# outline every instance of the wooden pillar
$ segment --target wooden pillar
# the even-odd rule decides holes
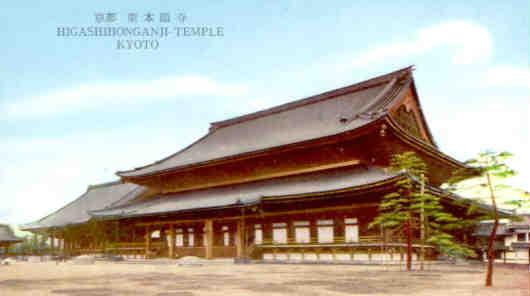
[[[241,229],[242,249],[242,254],[243,258],[247,258],[247,254],[248,238],[248,234],[245,214],[245,210],[243,207],[242,212]]]
[[[310,242],[313,243],[318,243],[318,235],[317,222],[315,219],[311,219],[310,222]]]
[[[183,227],[183,245],[185,246],[189,246],[189,234],[188,227],[184,226]]]
[[[286,221],[287,233],[287,242],[288,244],[292,244],[296,243],[295,227],[294,222],[292,219],[290,219]]]
[[[145,241],[145,258],[147,259],[149,256],[150,251],[151,247],[151,238],[150,227],[148,226],[146,226]]]
[[[55,252],[55,239],[53,235],[50,236],[50,240],[51,254],[53,255]]]
[[[170,224],[169,235],[169,258],[174,258],[175,256],[175,239],[176,241],[175,233],[175,229],[173,223],[171,226]]]
[[[206,240],[205,249],[205,255],[206,259],[213,259],[213,242],[214,238],[213,227],[213,221],[212,219],[208,219],[206,220],[205,221],[205,231],[206,235],[205,236]]]
[[[244,256],[244,248],[245,248],[244,244],[244,240],[243,233],[244,235],[243,225],[243,221],[242,219],[237,221],[236,233],[235,237],[236,253],[236,257],[239,258],[243,258]]]
[[[333,222],[334,242],[337,243],[344,243],[345,231],[344,215],[339,215],[339,216],[335,216],[333,219],[334,224]]]

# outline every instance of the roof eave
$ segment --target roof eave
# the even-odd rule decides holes
[[[456,168],[475,171],[475,168],[469,166],[464,163],[453,158],[439,150],[434,146],[427,143],[411,135],[400,127],[395,120],[389,115],[385,116],[385,120],[396,136],[405,142],[412,145],[433,156],[447,163]]]
[[[124,175],[123,172],[117,172],[117,175],[121,177],[125,181],[129,181],[134,182],[134,180],[160,175],[176,173],[182,171],[193,169],[206,166],[217,165],[228,162],[237,161],[248,158],[256,157],[263,154],[286,150],[296,149],[312,145],[318,145],[324,142],[332,141],[334,138],[348,135],[354,138],[364,134],[366,132],[375,127],[382,122],[382,116],[362,126],[339,133],[318,138],[277,146],[262,149],[229,156],[205,161],[171,168],[154,172],[137,175]]]

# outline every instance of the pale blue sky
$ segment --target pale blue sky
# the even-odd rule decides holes
[[[411,64],[416,66],[415,77],[422,104],[432,131],[442,151],[463,161],[484,149],[509,150],[517,155],[512,164],[521,173],[512,183],[528,190],[530,177],[529,136],[529,6],[527,1],[410,1],[329,1],[322,3],[303,1],[217,1],[213,4],[208,1],[147,1],[143,4],[130,4],[126,1],[86,1],[79,3],[51,1],[41,8],[28,1],[3,3],[0,12],[3,43],[0,47],[0,151],[0,221],[15,223],[29,222],[49,213],[83,193],[87,185],[116,179],[115,171],[142,165],[167,156],[206,133],[209,123],[339,87]],[[182,12],[188,17],[184,25],[223,26],[225,36],[214,38],[178,38],[171,36],[161,41],[158,50],[116,51],[115,37],[67,38],[55,36],[58,26],[96,26],[94,13],[114,12],[118,14],[117,25],[127,25],[127,13],[134,12],[140,14],[170,12],[172,17]]]

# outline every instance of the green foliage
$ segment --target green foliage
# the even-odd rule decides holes
[[[447,233],[441,232],[437,232],[431,235],[430,235],[426,242],[437,246],[440,252],[450,257],[472,257],[476,255],[472,250],[465,246],[454,242],[456,241],[453,236]]]
[[[496,235],[499,218],[497,206],[497,195],[501,190],[505,190],[510,187],[502,183],[502,180],[513,176],[517,173],[507,165],[506,161],[514,155],[508,152],[497,152],[487,151],[481,153],[475,158],[467,161],[467,165],[474,167],[478,172],[479,182],[472,183],[472,186],[466,185],[468,190],[473,187],[481,189],[485,189],[490,199],[493,211],[491,215],[494,221],[493,227],[488,238],[488,251],[487,249],[488,264],[486,276],[486,286],[492,286],[494,254],[494,243]],[[451,181],[450,187],[455,188],[462,187],[462,183],[471,177],[460,171],[455,174]],[[516,205],[522,205],[528,202],[528,194],[526,198],[515,202]],[[500,182],[494,182],[495,177]]]
[[[371,228],[378,226],[395,233],[403,232],[406,225],[410,224],[414,229],[418,230],[423,222],[426,235],[426,242],[436,245],[441,252],[449,256],[469,256],[473,254],[471,250],[465,246],[458,244],[453,237],[448,232],[468,226],[467,225],[446,211],[440,203],[439,197],[430,193],[427,189],[421,194],[421,182],[429,182],[425,177],[427,170],[427,164],[413,152],[405,152],[405,153],[393,155],[391,159],[391,170],[404,173],[406,177],[396,182],[396,190],[383,196],[379,206],[379,214],[369,226]],[[420,214],[423,210],[424,221],[420,221]]]
[[[41,255],[45,253],[50,249],[46,242],[48,238],[47,236],[37,236],[36,233],[28,236],[24,237],[22,242],[12,247],[14,252],[24,254]]]
[[[476,173],[470,174],[470,169],[465,169],[459,170],[454,173],[446,186],[448,190],[468,197],[473,200],[485,203],[491,203],[491,193],[488,183],[487,174],[490,178],[492,188],[496,197],[497,203],[507,208],[529,210],[530,208],[530,194],[523,190],[514,188],[504,183],[506,179],[516,175],[515,171],[509,167],[505,162],[514,156],[509,152],[497,152],[487,151],[478,154],[476,158],[466,161],[466,164],[474,168]],[[492,213],[484,219],[493,219],[493,213]]]

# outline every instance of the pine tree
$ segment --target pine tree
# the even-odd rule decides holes
[[[506,184],[494,184],[493,177],[500,180],[514,176],[517,173],[506,164],[506,160],[514,156],[509,152],[499,152],[487,151],[478,154],[476,158],[466,161],[467,164],[476,168],[475,174],[469,174],[469,170],[465,171],[457,171],[450,182],[453,188],[458,189],[458,183],[478,176],[482,181],[475,185],[487,189],[492,209],[492,214],[485,217],[481,217],[481,219],[493,218],[493,226],[488,238],[487,251],[487,257],[488,261],[485,286],[492,286],[493,274],[493,265],[495,257],[494,250],[494,243],[499,223],[499,215],[497,207],[497,199],[498,191],[506,188]],[[528,202],[525,199],[520,202]]]
[[[383,196],[379,206],[379,214],[370,225],[370,227],[379,226],[394,233],[405,233],[407,245],[407,271],[411,271],[412,261],[412,245],[414,238],[414,233],[420,231],[423,235],[424,241],[421,243],[428,243],[436,246],[440,252],[452,256],[468,256],[473,254],[471,250],[465,246],[458,244],[450,232],[462,226],[458,219],[446,211],[440,203],[439,197],[431,193],[425,185],[428,181],[426,177],[427,167],[424,161],[413,152],[406,152],[391,156],[390,170],[401,173],[405,176],[396,181],[396,190]],[[423,261],[423,251],[420,257]]]

